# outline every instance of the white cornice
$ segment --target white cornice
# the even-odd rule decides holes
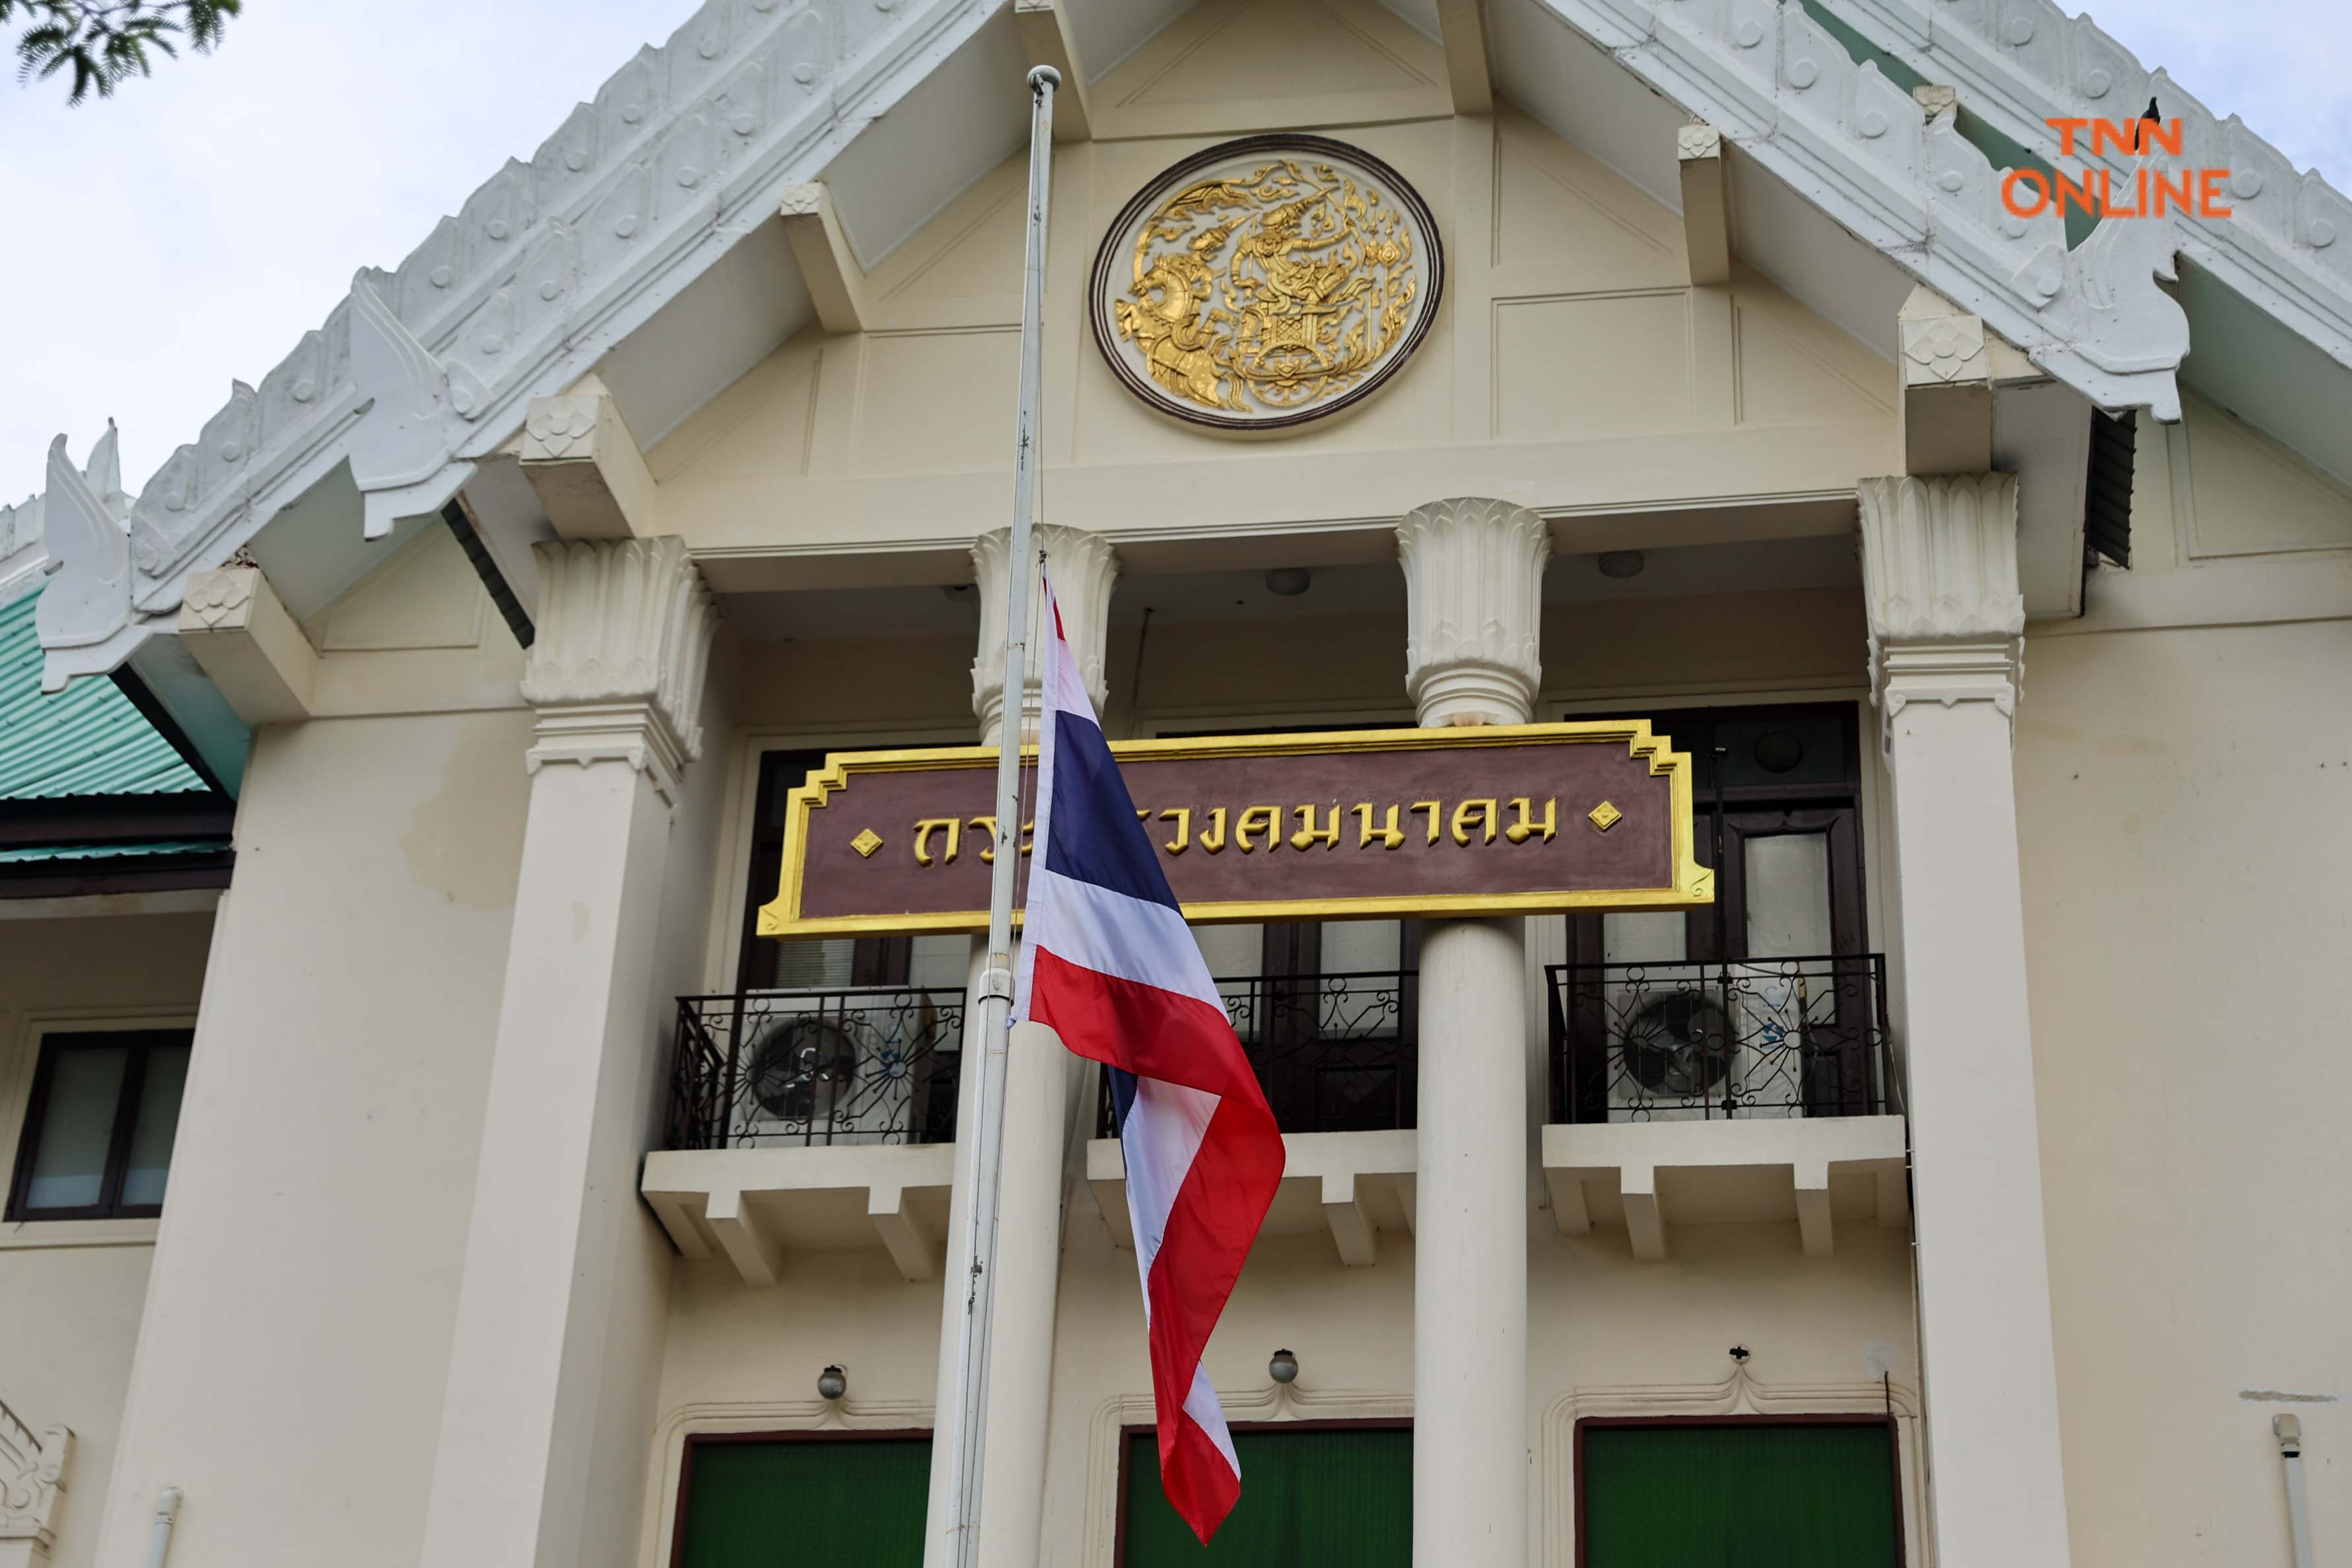
[[[2051,0],[1822,0],[1828,11],[1933,81],[1956,86],[1969,109],[2069,174],[2101,166],[2127,178],[2132,165],[2117,154],[2063,157],[2047,121],[2054,118],[2136,119],[2153,97],[2164,120],[2182,122],[2181,166],[2228,169],[2229,219],[2179,216],[2172,225],[2182,252],[2343,365],[2352,368],[2352,201],[2315,171],[2299,174],[2286,156],[2232,116],[2221,120],[2160,68],[2152,72],[2088,16],[2073,16]]]
[[[171,631],[188,575],[221,564],[285,507],[346,463],[362,498],[364,534],[381,538],[400,518],[437,511],[485,456],[513,436],[531,396],[560,392],[770,215],[783,187],[808,180],[1000,9],[1003,0],[710,0],[661,47],[640,50],[526,162],[511,159],[394,271],[362,270],[348,298],[256,388],[240,382],[194,444],[179,447],[130,506],[127,571],[115,580],[116,544],[92,535],[57,548],[61,507],[86,525],[91,507],[72,464],[53,462],[45,520],[62,592],[45,595],[41,622],[48,686],[116,667],[151,633]]]
[[[1930,119],[1909,94],[1851,56],[1796,5],[1771,0],[1536,0],[1658,92],[1702,120],[1851,232],[1998,330],[2045,370],[2106,409],[2146,407],[2167,422],[2179,417],[2174,373],[2189,345],[2186,315],[2156,281],[2172,278],[2172,229],[2162,223],[2112,223],[2070,255],[2058,214],[2018,219],[2000,204],[2000,172],[1958,130],[1950,109]]]

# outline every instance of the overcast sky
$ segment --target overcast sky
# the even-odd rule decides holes
[[[641,43],[662,39],[695,9],[691,0],[250,0],[216,56],[161,62],[153,78],[69,110],[57,84],[0,82],[0,502],[40,489],[47,442],[62,429],[78,461],[111,415],[121,424],[126,486],[135,494],[174,445],[194,439],[237,376],[255,383],[331,310],[361,265],[393,267],[509,154],[525,157]],[[2342,1],[2101,0],[2099,20],[2151,66],[2167,65],[2217,113],[2238,112],[2296,162],[2352,187],[2352,33]]]

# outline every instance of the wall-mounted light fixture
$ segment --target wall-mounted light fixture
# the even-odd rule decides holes
[[[1276,1385],[1290,1385],[1297,1379],[1299,1368],[1297,1359],[1287,1348],[1276,1350],[1268,1364],[1268,1375]]]
[[[845,1369],[837,1364],[829,1364],[823,1369],[817,1380],[817,1390],[821,1397],[829,1402],[841,1400],[846,1393],[846,1377]]]

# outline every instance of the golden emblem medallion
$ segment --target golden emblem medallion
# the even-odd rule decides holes
[[[1188,421],[1232,430],[1273,430],[1330,414],[1364,398],[1398,370],[1429,328],[1442,288],[1442,252],[1429,211],[1391,168],[1359,150],[1318,137],[1266,135],[1213,147],[1167,171],[1129,203],[1107,236],[1094,270],[1091,302],[1097,342],[1119,379],[1150,403]]]

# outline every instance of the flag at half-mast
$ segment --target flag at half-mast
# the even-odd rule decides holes
[[[1037,794],[1014,1017],[1054,1028],[1068,1049],[1108,1067],[1126,1164],[1128,1198],[1143,1292],[1164,1496],[1205,1543],[1239,1498],[1239,1463],[1202,1357],[1284,1172],[1284,1145],[1257,1080],[1127,790],[1091,705],[1048,582]]]

